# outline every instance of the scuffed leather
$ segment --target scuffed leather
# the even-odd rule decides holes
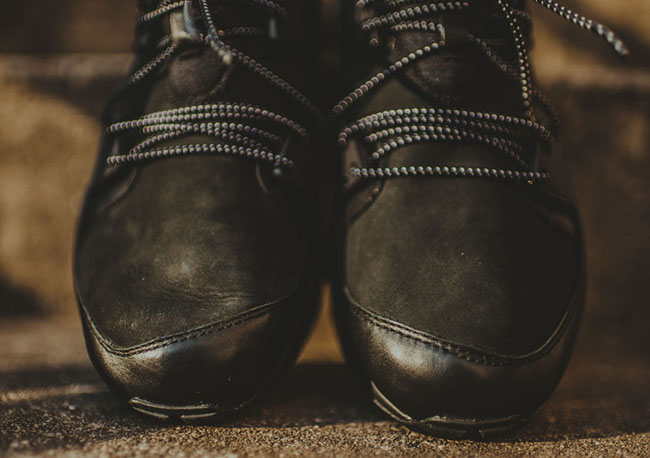
[[[92,216],[80,241],[77,268],[77,278],[82,300],[101,333],[118,346],[133,346],[149,340],[224,319],[258,306],[277,301],[292,294],[298,287],[308,269],[309,243],[306,224],[301,226],[289,209],[276,204],[258,184],[253,163],[241,164],[230,158],[205,156],[154,162],[144,165],[126,197]]]
[[[295,359],[315,314],[319,293],[319,271],[314,238],[316,228],[311,143],[287,137],[284,151],[294,159],[295,167],[278,177],[271,165],[243,157],[207,155],[179,157],[108,167],[105,160],[109,154],[132,148],[132,138],[106,135],[102,142],[96,168],[86,197],[77,235],[74,273],[83,326],[91,359],[108,384],[121,396],[170,407],[208,405],[216,412],[232,412],[258,395],[263,388]],[[230,102],[255,104],[288,116],[305,115],[277,88],[238,66],[225,66],[210,49],[189,46],[111,107],[106,117],[112,121],[138,118],[145,113],[199,104]],[[292,33],[300,37],[294,51],[304,53],[304,60],[282,55],[283,41],[261,46],[251,40],[244,50],[272,65],[276,70],[309,94],[308,78],[313,68],[313,33],[301,19],[314,14],[312,6],[291,1]],[[156,36],[136,36],[139,65],[149,60],[147,46],[156,41]],[[185,137],[159,146],[217,140]],[[237,12],[230,16],[231,8],[224,6],[219,20],[238,22]]]
[[[539,346],[557,326],[574,291],[578,273],[579,247],[575,240],[531,210],[521,195],[528,193],[527,187],[494,181],[450,178],[446,179],[427,179],[387,180],[380,194],[363,214],[347,227],[344,280],[353,298],[363,306],[388,318],[459,343],[506,354],[524,354]]]
[[[523,157],[532,164],[539,158],[540,169],[552,173],[549,182],[530,184],[475,178],[420,177],[359,180],[340,193],[341,214],[335,287],[336,317],[348,361],[361,369],[362,375],[396,408],[417,421],[444,416],[463,423],[532,415],[550,395],[565,369],[574,342],[584,301],[584,242],[570,181],[555,145],[551,148],[530,149]],[[416,63],[366,95],[345,114],[344,124],[378,111],[409,107],[457,107],[522,115],[516,86],[491,67],[483,54],[466,50],[467,23],[452,14],[440,16],[452,45]],[[401,146],[372,166],[381,167],[436,166],[449,165],[508,169],[514,166],[512,160],[484,145],[439,142]],[[346,76],[352,89],[382,69],[380,51],[364,52],[364,39],[351,31],[349,36],[358,43],[345,55],[351,66]],[[433,39],[431,34],[410,35],[398,33],[385,61],[392,61]],[[368,158],[371,151],[346,151],[368,147],[352,141],[341,152],[347,163],[350,157]],[[496,40],[501,32],[487,21],[484,31],[480,20],[469,27],[480,29],[479,37],[494,31]]]
[[[342,224],[339,252],[337,299],[337,319],[349,362],[361,367],[365,378],[403,412],[417,420],[440,416],[466,420],[486,420],[514,415],[531,416],[550,395],[563,374],[573,346],[584,301],[582,233],[575,206],[567,197],[554,193],[546,186],[507,183],[491,180],[452,178],[385,179],[379,189],[376,181],[348,194],[345,208],[356,209]],[[434,164],[436,145],[401,150],[390,159],[390,167],[408,163]],[[442,148],[443,154],[455,154],[462,160],[471,161],[475,153],[461,146]],[[378,189],[369,201],[368,189]],[[534,360],[521,362],[536,352]],[[467,359],[467,350],[477,357]]]
[[[149,402],[172,406],[213,405],[225,411],[232,411],[249,402],[266,387],[274,375],[288,366],[295,358],[313,317],[313,309],[306,301],[315,301],[317,286],[310,284],[299,294],[276,303],[260,306],[218,322],[209,323],[204,326],[165,336],[128,348],[117,347],[99,332],[86,310],[82,310],[82,319],[89,354],[101,375],[114,390],[126,399],[139,398]]]
[[[340,329],[345,334],[346,351],[350,358],[359,364],[363,373],[395,406],[415,420],[423,421],[431,417],[482,421],[516,415],[528,417],[535,413],[548,398],[559,381],[568,363],[576,336],[584,304],[584,292],[581,286],[567,306],[566,314],[546,342],[528,354],[512,357],[485,352],[471,346],[467,347],[384,318],[369,311],[357,304],[343,291],[337,300]]]

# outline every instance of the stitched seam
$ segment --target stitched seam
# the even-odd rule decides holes
[[[505,417],[486,420],[481,418],[473,418],[453,417],[444,415],[440,415],[418,419],[414,418],[403,412],[393,405],[388,405],[382,400],[375,399],[375,403],[392,417],[399,421],[406,422],[413,425],[433,425],[444,426],[455,423],[462,422],[473,422],[475,427],[492,427],[511,423],[526,417],[521,415],[512,415]],[[375,389],[382,395],[384,399],[390,402],[382,392],[375,385]]]
[[[552,339],[545,343],[542,348],[529,355],[523,357],[490,355],[438,340],[427,334],[419,332],[408,327],[375,315],[355,304],[350,304],[351,311],[365,321],[406,338],[428,346],[434,347],[458,357],[474,363],[490,366],[498,366],[519,365],[533,362],[542,358],[548,354],[565,334],[567,328],[572,321],[577,309],[578,294],[572,300],[567,311],[560,325],[556,330]]]
[[[357,306],[353,305],[351,308],[353,313],[363,320],[381,328],[399,335],[404,338],[416,341],[425,345],[437,348],[469,361],[486,365],[497,365],[485,356],[481,357],[475,357],[469,352],[465,351],[458,347],[419,335],[416,331],[407,328],[403,328],[395,323],[387,322],[372,315]]]
[[[91,331],[101,346],[110,353],[119,356],[131,356],[143,353],[174,344],[206,336],[235,326],[270,313],[273,306],[278,305],[276,302],[265,306],[261,309],[247,312],[231,321],[216,323],[203,328],[185,332],[174,336],[165,338],[142,345],[126,349],[122,349],[114,348],[99,331],[83,306],[84,315],[90,326]]]

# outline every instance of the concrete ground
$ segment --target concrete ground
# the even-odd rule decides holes
[[[642,333],[633,335],[619,325],[609,326],[592,319],[587,321],[576,354],[564,379],[548,404],[530,424],[508,437],[490,442],[440,440],[411,431],[388,420],[369,403],[363,387],[342,363],[329,320],[324,319],[296,367],[261,400],[240,416],[220,425],[198,426],[159,423],[140,416],[119,403],[100,380],[87,360],[79,326],[75,320],[15,317],[0,324],[0,455],[17,456],[113,456],[287,456],[429,456],[441,454],[456,456],[548,456],[569,455],[592,456],[650,456],[650,410],[648,340]]]
[[[585,224],[589,257],[589,288],[587,312],[577,349],[566,375],[550,401],[530,424],[505,438],[487,442],[439,440],[411,431],[388,420],[370,404],[364,388],[344,365],[328,313],[329,296],[325,287],[323,315],[297,366],[261,400],[243,414],[223,424],[206,426],[158,423],[138,415],[121,405],[97,376],[86,355],[71,288],[70,267],[74,221],[93,160],[100,127],[97,118],[102,102],[126,69],[132,1],[120,0],[113,9],[106,0],[83,3],[84,7],[72,8],[76,0],[57,1],[57,9],[45,0],[12,3],[15,13],[26,22],[26,4],[42,4],[49,16],[64,15],[75,25],[65,29],[49,24],[47,41],[0,16],[0,33],[12,32],[15,40],[0,39],[0,103],[0,456],[90,455],[287,456],[453,455],[578,456],[650,456],[650,296],[647,289],[650,278],[650,37],[646,0],[628,0],[625,7],[614,8],[609,0],[574,0],[564,2],[600,17],[611,17],[635,53],[629,62],[618,62],[593,40],[556,21],[548,13],[539,13],[536,64],[542,85],[559,108],[565,121],[564,146],[574,175]],[[102,21],[93,29],[87,19],[99,13],[120,26],[112,30]]]

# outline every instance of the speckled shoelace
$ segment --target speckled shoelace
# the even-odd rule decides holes
[[[338,143],[344,147],[353,136],[360,136],[371,151],[370,162],[375,167],[355,167],[350,170],[351,176],[362,179],[385,178],[416,176],[483,177],[527,182],[531,183],[547,179],[550,175],[523,158],[532,141],[548,145],[553,141],[558,122],[555,112],[532,82],[525,32],[530,26],[530,17],[516,5],[521,6],[523,0],[476,0],[441,2],[424,2],[420,0],[357,0],[356,8],[369,11],[366,17],[359,25],[371,38],[373,33],[399,34],[405,32],[436,33],[436,40],[396,60],[387,68],[371,77],[337,104],[330,115],[337,120],[355,103],[393,76],[419,60],[432,55],[447,45],[444,26],[434,20],[435,16],[447,12],[465,13],[477,2],[492,2],[508,23],[516,52],[517,62],[515,66],[500,55],[487,40],[468,34],[467,41],[485,53],[492,64],[518,83],[521,88],[522,117],[503,114],[476,111],[469,108],[411,107],[389,110],[364,116],[341,129],[338,136]],[[467,167],[459,165],[380,167],[379,160],[397,149],[411,144],[436,142],[469,142],[485,144],[510,158],[518,166],[511,170],[482,167]],[[573,12],[552,0],[532,0],[578,26],[599,35],[621,56],[627,55],[627,49],[620,39],[608,28]],[[544,111],[550,120],[549,125],[545,126],[535,120],[534,106]]]
[[[270,162],[276,167],[293,167],[293,161],[285,155],[282,146],[290,134],[307,140],[309,135],[305,127],[283,115],[255,105],[231,103],[200,104],[146,114],[137,119],[110,123],[106,130],[109,135],[132,135],[138,140],[127,152],[117,151],[107,157],[107,164],[111,166],[153,159],[194,154],[221,154],[252,158]],[[152,75],[181,50],[188,46],[210,46],[226,64],[243,66],[264,80],[270,83],[315,119],[321,115],[316,105],[290,84],[257,61],[227,43],[229,38],[274,39],[280,25],[287,17],[287,11],[280,3],[270,0],[235,0],[253,9],[263,10],[270,20],[268,29],[243,26],[226,29],[218,29],[209,6],[209,0],[164,0],[153,3],[152,9],[142,13],[137,23],[136,28],[146,27],[154,22],[169,18],[172,32],[159,41],[153,58],[131,74],[114,99],[124,95],[129,90]],[[160,144],[193,135],[214,137],[219,143],[193,143],[165,146]],[[190,8],[196,8],[202,18],[204,33],[199,32],[191,20]],[[225,4],[230,0],[219,0]]]

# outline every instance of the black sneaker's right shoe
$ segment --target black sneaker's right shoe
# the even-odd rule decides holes
[[[109,385],[136,410],[161,418],[201,419],[222,417],[249,403],[279,374],[293,362],[308,331],[319,296],[319,280],[313,246],[314,223],[310,135],[317,125],[319,110],[296,87],[308,89],[310,67],[315,57],[311,2],[254,0],[220,1],[216,0],[142,1],[136,36],[137,65],[126,86],[107,108],[107,129],[81,218],[75,260],[75,281],[90,358]]]
[[[558,156],[553,115],[533,85],[527,53],[530,23],[524,0],[481,0],[442,2],[375,0],[346,1],[347,43],[346,75],[353,90],[333,110],[332,116],[339,121],[345,179],[336,298],[338,326],[349,361],[361,370],[379,407],[398,420],[429,433],[454,437],[483,436],[507,430],[532,416],[549,396],[563,374],[573,346],[584,301],[583,239],[571,189]],[[622,54],[625,49],[609,30],[548,0],[536,0],[567,19],[602,36]]]

